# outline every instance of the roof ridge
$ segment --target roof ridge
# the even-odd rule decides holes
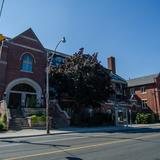
[[[128,85],[129,87],[140,86],[144,85],[149,84],[155,83],[155,78],[159,76],[159,74],[151,74],[151,75],[140,77],[133,79],[127,80]]]
[[[159,73],[154,73],[156,74],[152,74],[139,77],[133,78],[126,81],[128,81],[138,79],[149,77],[154,77],[155,75],[155,77],[159,75]]]

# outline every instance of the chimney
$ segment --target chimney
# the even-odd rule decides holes
[[[114,75],[115,73],[116,75],[116,70],[115,57],[112,57],[112,56],[108,58],[108,69],[110,69]]]

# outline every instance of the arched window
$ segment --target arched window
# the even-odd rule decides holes
[[[19,84],[14,86],[11,90],[14,91],[20,91],[29,92],[36,93],[35,89],[31,86],[27,84],[23,83],[21,83]]]
[[[33,71],[33,57],[31,55],[27,54],[23,55],[21,63],[21,69],[22,71],[31,72]]]

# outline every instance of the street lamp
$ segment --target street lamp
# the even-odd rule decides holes
[[[57,44],[53,52],[49,58],[49,55],[47,51],[47,59],[46,74],[46,131],[48,135],[50,132],[50,125],[49,121],[50,123],[49,114],[49,77],[50,69],[52,64],[53,58],[56,53],[56,51],[58,47],[60,44],[61,43],[65,43],[66,41],[65,37],[63,37]]]

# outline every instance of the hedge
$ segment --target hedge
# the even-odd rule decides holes
[[[7,128],[7,119],[6,115],[2,115],[4,116],[0,115],[0,131],[6,130]]]
[[[32,115],[31,118],[32,123],[45,122],[46,120],[46,116],[44,115],[39,116],[37,115]]]
[[[156,118],[154,114],[152,113],[137,113],[136,118],[136,123],[141,124],[146,124],[155,123],[156,122]]]

